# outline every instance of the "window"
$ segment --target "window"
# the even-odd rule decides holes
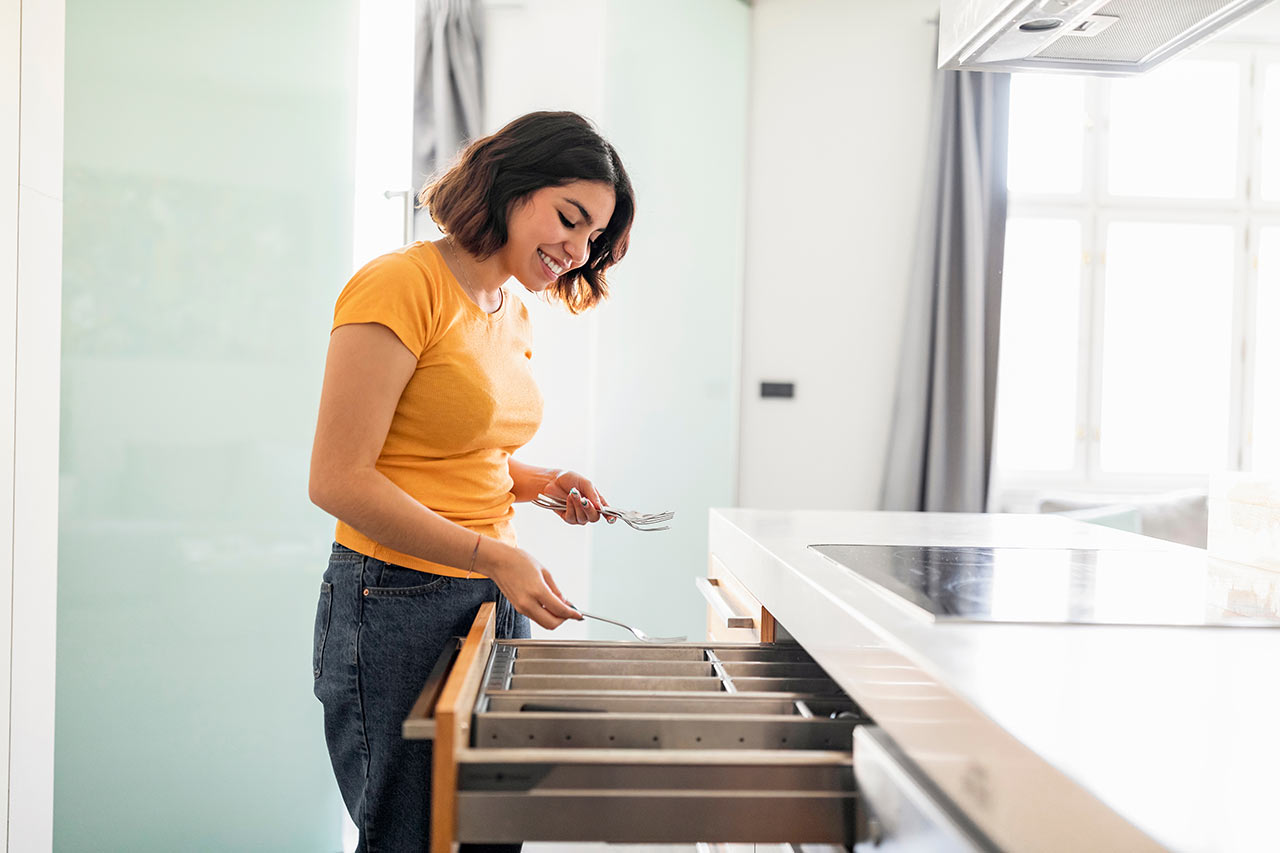
[[[1010,194],[1005,256],[995,458],[1001,489],[1055,486],[1142,490],[1204,483],[1215,470],[1280,470],[1280,250],[1280,48],[1212,45],[1140,78],[1114,79],[1017,73],[1012,80],[1008,183]]]

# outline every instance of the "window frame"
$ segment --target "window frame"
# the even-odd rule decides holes
[[[1261,228],[1280,225],[1280,202],[1261,199],[1263,107],[1266,66],[1280,63],[1280,44],[1236,41],[1207,44],[1187,55],[1188,60],[1228,60],[1241,65],[1235,197],[1222,199],[1155,198],[1112,195],[1108,189],[1109,112],[1113,79],[1096,77],[1084,78],[1082,188],[1075,194],[1009,193],[1008,218],[1075,219],[1081,226],[1082,249],[1077,364],[1076,445],[1073,468],[1068,471],[1007,470],[993,462],[992,503],[1012,508],[1045,491],[1070,491],[1117,494],[1207,487],[1209,473],[1160,474],[1108,473],[1100,469],[1104,314],[1107,229],[1114,222],[1190,222],[1225,225],[1233,229],[1234,247],[1228,443],[1223,470],[1251,470],[1255,384],[1255,333]]]
[[[1246,211],[1249,220],[1245,237],[1246,241],[1244,279],[1241,297],[1238,301],[1242,326],[1249,317],[1256,319],[1260,269],[1261,233],[1264,228],[1280,227],[1280,197],[1271,201],[1262,198],[1263,158],[1263,99],[1265,92],[1265,70],[1268,65],[1280,66],[1280,43],[1255,44],[1247,45],[1251,52],[1251,81],[1253,90],[1249,105],[1251,123],[1248,129],[1253,151],[1250,163],[1251,185]],[[1256,334],[1244,334],[1239,353],[1247,368],[1242,370],[1241,395],[1241,445],[1239,470],[1253,470],[1253,429],[1256,393]],[[1280,138],[1280,125],[1274,129]],[[1280,176],[1275,183],[1280,186]],[[1280,74],[1276,83],[1280,86]]]

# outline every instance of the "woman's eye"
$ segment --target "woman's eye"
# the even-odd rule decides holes
[[[575,227],[573,223],[568,220],[562,213],[558,213],[559,218],[562,224],[567,228],[571,228]]]

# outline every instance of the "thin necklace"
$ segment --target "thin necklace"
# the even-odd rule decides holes
[[[454,258],[455,263],[462,275],[462,279],[466,289],[472,301],[480,307],[476,295],[476,289],[470,280],[460,258],[460,254],[451,235],[447,235],[445,239]],[[500,302],[498,308],[500,309],[506,296],[500,292]]]

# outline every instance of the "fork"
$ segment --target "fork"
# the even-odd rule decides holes
[[[638,639],[644,642],[655,643],[676,643],[686,641],[687,637],[684,635],[668,637],[657,637],[651,636],[639,629],[621,622],[586,612],[577,607],[570,602],[565,602],[585,617],[612,624],[623,628],[629,631]]]
[[[669,525],[662,525],[674,517],[673,511],[647,514],[615,509],[611,507],[603,506],[599,508],[600,515],[619,519],[635,529],[645,531],[657,531],[669,529]],[[540,494],[532,502],[538,506],[556,511],[563,511],[567,509],[566,502]]]

